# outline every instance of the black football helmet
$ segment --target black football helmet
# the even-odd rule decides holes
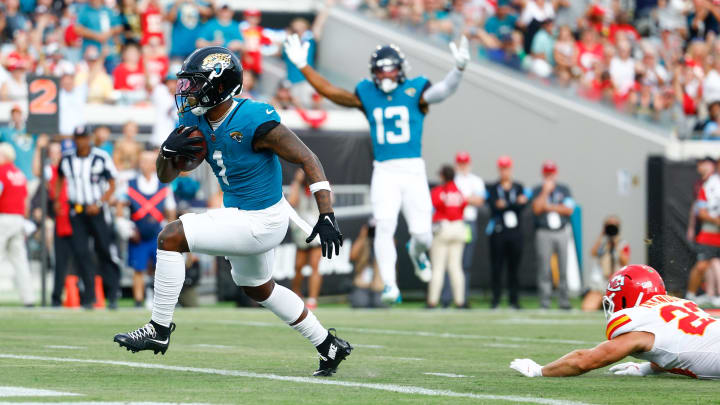
[[[381,80],[377,76],[377,72],[384,71],[398,70],[398,74],[396,86],[403,83],[406,78],[405,73],[407,69],[407,63],[404,55],[396,45],[390,44],[391,45],[378,46],[371,56],[370,63],[370,70],[373,81],[378,88],[386,92],[393,90],[383,85]]]
[[[179,113],[191,112],[196,115],[202,115],[210,109],[234,96],[242,91],[243,70],[240,62],[234,53],[224,47],[212,46],[198,49],[186,58],[177,76],[176,103]]]

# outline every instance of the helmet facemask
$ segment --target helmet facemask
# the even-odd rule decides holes
[[[404,82],[405,78],[405,72],[408,68],[403,55],[396,46],[392,45],[384,47],[379,47],[371,57],[370,66],[371,76],[376,87],[385,93],[389,93],[395,90],[398,86]],[[396,71],[395,79],[387,77],[381,78],[377,76],[382,73]]]
[[[602,300],[603,308],[606,319],[607,320],[609,320],[614,313],[615,311],[615,305],[613,301],[613,298],[615,294],[614,293],[610,296],[606,296],[608,295],[603,296]]]

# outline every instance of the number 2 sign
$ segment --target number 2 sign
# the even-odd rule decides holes
[[[59,105],[58,101],[59,89],[59,82],[58,78],[47,76],[40,76],[30,75],[27,80],[29,97],[27,127],[28,132],[37,134],[41,133],[54,134],[58,133],[59,119]]]

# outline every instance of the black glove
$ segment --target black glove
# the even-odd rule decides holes
[[[334,216],[334,213],[320,214],[318,221],[314,227],[310,236],[306,239],[306,243],[311,243],[316,236],[319,235],[322,249],[322,255],[330,259],[332,258],[333,247],[334,245],[335,254],[339,255],[340,246],[343,244],[343,236],[340,231]]]
[[[203,141],[201,137],[188,138],[188,135],[197,129],[197,126],[188,127],[180,126],[173,130],[162,145],[161,150],[162,156],[168,159],[181,156],[191,159],[195,159],[195,153],[203,149],[199,146],[194,145]]]

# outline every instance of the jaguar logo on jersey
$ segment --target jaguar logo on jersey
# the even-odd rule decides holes
[[[405,90],[405,94],[409,96],[410,97],[414,97],[416,93],[416,89],[414,88],[409,88]]]
[[[241,132],[237,131],[230,133],[230,137],[239,143],[241,143],[243,138],[243,134]]]
[[[204,58],[201,67],[204,70],[214,69],[219,74],[223,70],[231,65],[231,57],[229,54],[221,53],[216,53],[208,55]]]
[[[616,291],[621,291],[623,286],[624,286],[625,276],[623,275],[617,275],[610,280],[607,289],[609,291],[618,292]]]

